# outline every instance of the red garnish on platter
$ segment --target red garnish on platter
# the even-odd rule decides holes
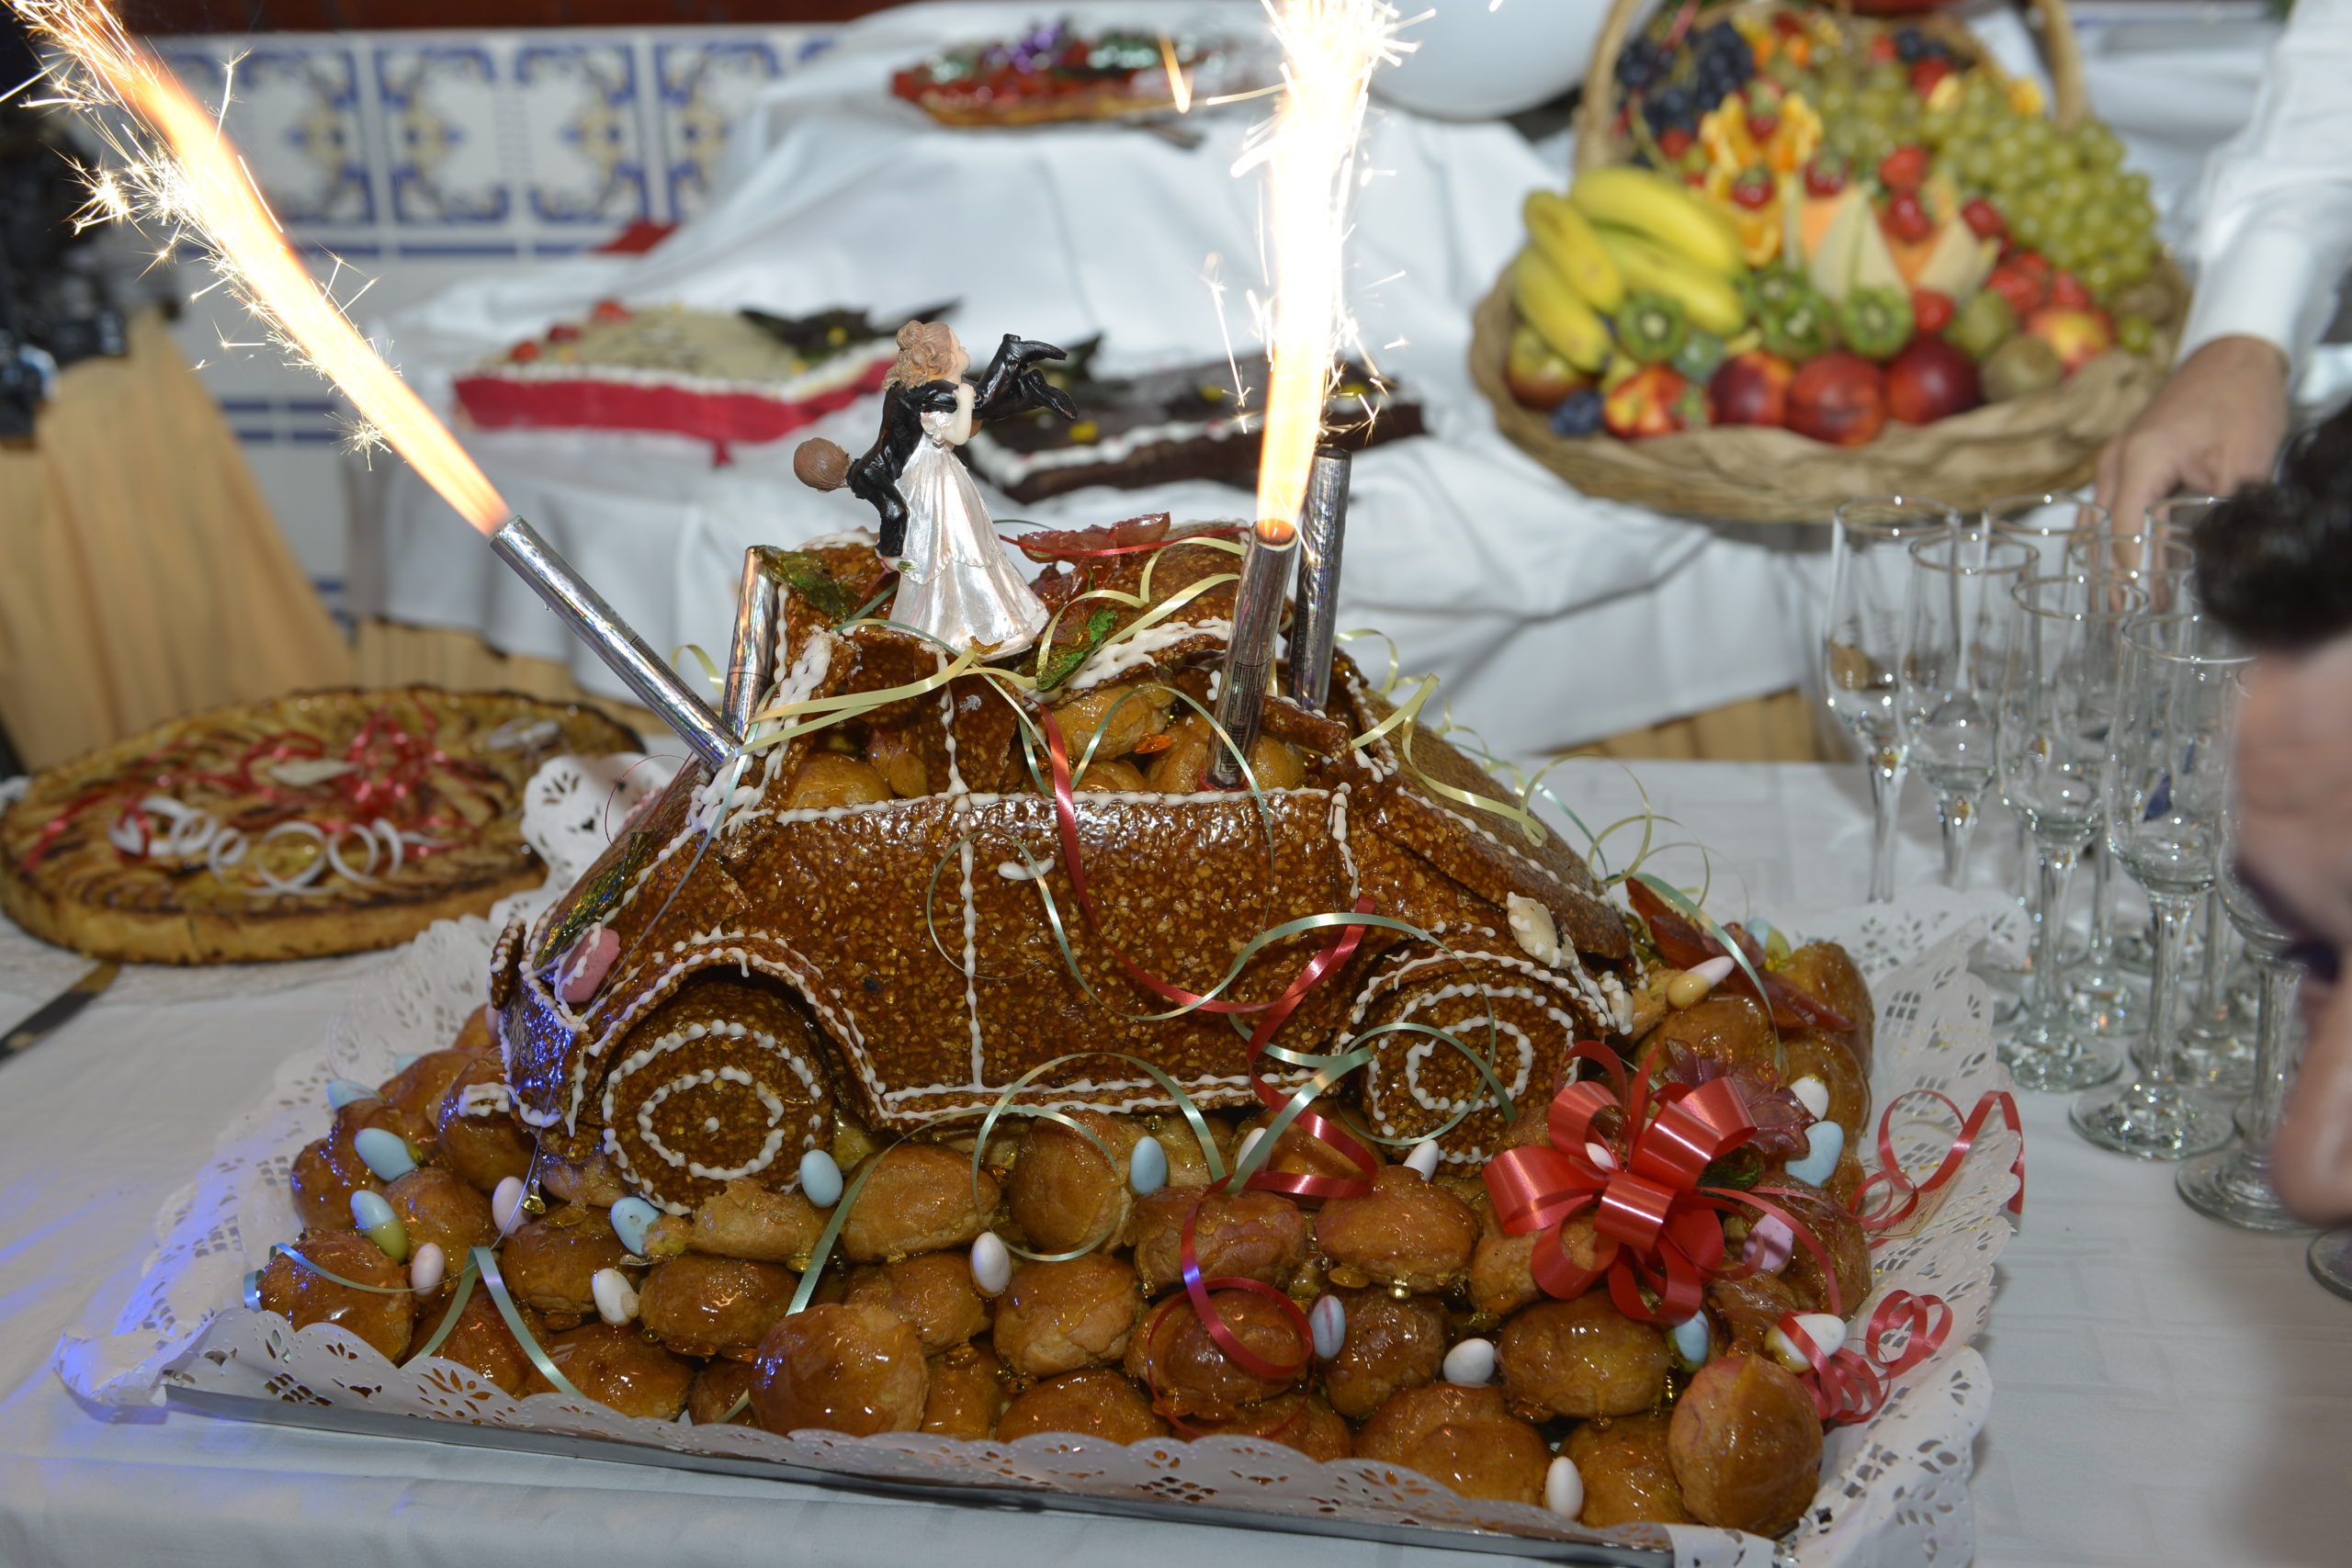
[[[2006,220],[1998,209],[1988,200],[1981,197],[1970,198],[1961,209],[1961,217],[1974,234],[1981,238],[1995,238],[2006,232]]]
[[[1820,154],[1809,161],[1804,170],[1804,186],[1808,195],[1819,197],[1835,196],[1844,189],[1849,180],[1844,163],[1833,154]]]
[[[1775,184],[1770,172],[1760,168],[1752,168],[1741,174],[1731,187],[1730,195],[1734,203],[1744,209],[1754,210],[1762,209],[1770,203],[1775,194]]]

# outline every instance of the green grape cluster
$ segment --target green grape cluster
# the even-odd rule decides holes
[[[2016,240],[2081,278],[2096,296],[2144,280],[2154,271],[2161,254],[2146,175],[2121,168],[2125,149],[2111,130],[2094,121],[2063,131],[2042,114],[2018,114],[2002,85],[1983,71],[1965,73],[1956,101],[1930,108],[1915,90],[1903,66],[1838,54],[1815,62],[1800,88],[1822,115],[1825,148],[1852,168],[1867,171],[1901,145],[1918,144],[1929,152],[1931,174],[1950,179],[1963,199],[1984,197],[2004,215]]]

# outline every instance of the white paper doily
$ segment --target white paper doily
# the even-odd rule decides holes
[[[86,1399],[121,1405],[160,1401],[166,1383],[221,1393],[560,1432],[667,1450],[755,1458],[890,1480],[963,1478],[1118,1496],[1188,1500],[1272,1514],[1319,1514],[1336,1506],[1365,1517],[1584,1540],[1542,1509],[1465,1499],[1408,1472],[1360,1460],[1317,1464],[1283,1447],[1236,1438],[1117,1446],[1064,1436],[973,1443],[911,1433],[868,1439],[635,1420],[550,1393],[518,1403],[455,1364],[434,1360],[399,1368],[331,1325],[294,1333],[284,1319],[238,1306],[242,1276],[300,1229],[286,1181],[290,1157],[327,1122],[326,1081],[338,1073],[374,1082],[390,1074],[396,1055],[442,1047],[481,998],[492,939],[508,908],[489,919],[439,923],[363,979],[327,1038],[282,1066],[271,1096],[224,1131],[214,1157],[158,1217],[157,1247],[126,1308],[110,1321],[78,1324],[57,1351],[60,1375]],[[1853,1316],[1859,1325],[1888,1289],[1941,1295],[1955,1315],[1943,1349],[1902,1377],[1871,1420],[1830,1434],[1821,1489],[1805,1519],[1777,1545],[1726,1530],[1671,1527],[1677,1562],[1713,1568],[1836,1568],[1969,1561],[1973,1549],[1969,1454],[1990,1399],[1985,1366],[1969,1345],[1990,1312],[1994,1259],[2008,1238],[2016,1138],[1996,1122],[1924,1223],[1878,1253],[1876,1292]],[[1967,1108],[1985,1090],[2009,1087],[1994,1052],[1988,992],[1965,968],[1984,923],[1932,897],[1806,922],[1808,932],[1848,942],[1871,969],[1879,1010],[1874,1086],[1881,1105],[1908,1088],[1937,1088]],[[563,886],[606,838],[608,784],[585,768],[553,766],[535,783],[526,822]],[[1914,1169],[1941,1154],[1952,1129],[1917,1124],[1897,1128],[1896,1147]]]

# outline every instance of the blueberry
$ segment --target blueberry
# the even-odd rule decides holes
[[[1898,58],[1905,63],[1915,62],[1922,57],[1927,41],[1916,29],[1907,27],[1896,30],[1895,46]]]
[[[1580,438],[1597,434],[1603,425],[1603,400],[1600,393],[1595,389],[1586,388],[1572,393],[1555,408],[1550,416],[1550,426],[1555,434],[1567,438]]]

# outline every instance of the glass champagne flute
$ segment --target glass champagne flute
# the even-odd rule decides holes
[[[2140,521],[2139,536],[2152,541],[2169,542],[2182,551],[2189,550],[2189,536],[2198,521],[2220,501],[2216,496],[2191,493],[2173,497],[2146,508]],[[2143,929],[2116,933],[2112,945],[2113,963],[2128,973],[2144,978],[2150,974],[2154,943],[2154,916]],[[2192,604],[2180,604],[2178,610],[2194,609]]]
[[[1996,775],[1996,723],[2015,656],[2016,606],[2009,591],[2024,577],[2033,554],[2024,544],[1994,539],[1980,531],[1956,530],[1910,546],[1912,564],[1904,619],[1907,630],[1898,682],[1898,715],[1911,761],[1937,793],[1941,829],[1944,886],[1957,889],[1965,885],[1968,854],[1982,797]]]
[[[2102,1032],[2123,1032],[2144,1009],[2137,982],[2146,974],[2144,962],[2133,969],[2119,961],[2113,926],[2113,856],[2096,842],[2090,855],[2093,875],[2089,933],[2085,950],[2067,970],[2077,1016]],[[2157,532],[2143,536],[2118,534],[2109,524],[2082,528],[2066,542],[2064,555],[2070,570],[2102,570],[2114,573],[2144,591],[2150,615],[2166,615],[2188,611],[2195,556],[2185,541]]]
[[[2102,531],[2111,525],[2109,510],[2093,502],[2061,492],[2024,492],[1997,498],[1985,505],[1979,515],[1981,525],[1996,537],[2026,545],[2035,555],[2028,577],[2061,576],[2068,570],[2064,554],[2068,544],[2081,534]],[[2015,860],[2023,882],[2018,897],[2028,922],[2030,950],[2040,945],[2030,939],[2041,922],[2038,884],[2030,850],[2030,836],[2022,818],[2012,813],[2016,831]],[[2030,992],[2031,982],[2031,959],[2028,956],[2018,969],[2002,968],[1986,976],[1997,986],[2012,984]],[[1996,1015],[2006,1023],[2015,1015],[1996,1005]]]
[[[1893,898],[1896,819],[1907,760],[1897,712],[1897,671],[1904,648],[1903,619],[1912,544],[1952,532],[1959,514],[1942,502],[1896,496],[1856,500],[1840,506],[1834,515],[1830,597],[1825,636],[1825,694],[1827,707],[1854,738],[1869,766],[1875,823],[1869,899],[1883,903]]]
[[[2074,1125],[2094,1144],[2140,1157],[2175,1160],[2219,1147],[2233,1131],[2227,1110],[2182,1081],[2175,1042],[2185,947],[2197,904],[2219,880],[2226,786],[2232,771],[2227,729],[2239,674],[2249,660],[2215,625],[2197,615],[2178,615],[2138,620],[2125,634],[2123,675],[2105,781],[2107,839],[2120,864],[2146,891],[2157,921],[2147,1025],[2134,1052],[2137,1074],[2123,1087],[2081,1097],[2071,1110]]]
[[[2031,1000],[1999,1052],[2021,1089],[2057,1091],[2088,1088],[2114,1077],[2121,1066],[2114,1047],[2075,1029],[2058,955],[2067,882],[2099,816],[2109,724],[2115,709],[2121,632],[2144,602],[2136,588],[2101,573],[2024,580],[2011,592],[2018,612],[2016,632],[2018,650],[1998,735],[1999,771],[2004,797],[2031,832],[2037,851],[2039,898],[2046,917],[2035,927]]]
[[[2275,922],[2245,886],[2225,869],[2217,895],[2261,975],[2250,1112],[2233,1145],[2184,1163],[2176,1176],[2177,1190],[2191,1208],[2246,1230],[2298,1234],[2312,1229],[2281,1205],[2270,1180],[2270,1152],[2294,1073],[2300,1044],[2295,997],[2303,971],[2290,957],[2295,939]]]

